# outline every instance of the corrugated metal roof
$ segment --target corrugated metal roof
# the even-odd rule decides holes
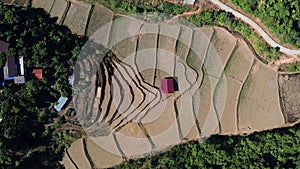
[[[61,112],[61,110],[64,106],[68,100],[68,98],[66,97],[61,96],[58,101],[58,104],[54,105],[54,109],[59,112],[60,110]]]
[[[196,0],[184,0],[184,4],[190,5],[194,5],[195,1]]]
[[[21,84],[25,83],[25,77],[23,76],[18,76],[14,77],[14,83],[17,84]]]
[[[24,67],[24,63],[23,56],[21,56],[19,57],[20,71],[22,77],[25,73]]]

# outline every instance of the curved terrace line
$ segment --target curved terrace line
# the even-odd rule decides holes
[[[230,7],[218,0],[210,0],[210,1],[221,9],[227,12],[231,13],[236,17],[240,19],[244,22],[251,26],[252,28],[256,30],[259,35],[271,46],[275,48],[275,47],[279,47],[279,51],[285,54],[292,55],[300,55],[300,50],[295,50],[287,48],[279,44],[272,39],[259,25],[252,20],[246,16],[237,11]]]

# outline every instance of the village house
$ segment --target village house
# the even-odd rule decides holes
[[[41,68],[37,68],[33,69],[32,73],[38,80],[42,80],[43,78],[43,69]]]
[[[184,4],[187,5],[194,5],[195,4],[195,0],[184,0]]]
[[[57,103],[58,104],[54,105],[54,109],[58,112],[60,112],[63,108],[68,100],[68,98],[66,97],[61,96],[57,102]]]
[[[7,57],[6,58],[6,63],[4,67],[3,68],[3,80],[14,80],[15,85],[16,84],[20,84],[25,83],[25,70],[23,56],[17,57],[13,56],[9,56]],[[9,45],[10,44],[2,41],[0,41],[0,52],[3,53],[7,52]],[[1,81],[1,85],[3,86],[4,85],[4,81]]]
[[[14,80],[15,85],[16,84],[20,84],[25,83],[25,70],[24,66],[23,57],[21,56],[17,59],[16,57],[12,56],[8,56],[6,59],[6,63],[4,67],[3,68],[4,80]]]
[[[174,93],[174,79],[172,78],[165,78],[161,80],[161,90],[163,94],[169,94]]]

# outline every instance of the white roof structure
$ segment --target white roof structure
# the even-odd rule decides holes
[[[196,0],[184,0],[184,4],[189,5],[194,5],[195,1]]]
[[[69,83],[68,84],[72,86],[74,85],[74,75],[70,75],[68,79],[69,81]]]
[[[54,109],[58,112],[61,111],[61,110],[64,106],[68,100],[68,98],[66,97],[61,96],[58,101],[58,104],[54,105]]]
[[[24,65],[23,56],[20,56],[19,58],[20,70],[21,76],[24,76]]]
[[[14,83],[17,84],[21,84],[25,83],[25,77],[23,76],[18,76],[14,77]]]

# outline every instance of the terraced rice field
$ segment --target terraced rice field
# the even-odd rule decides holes
[[[55,0],[32,0],[32,6],[36,8],[42,8],[47,12],[49,13]]]
[[[106,151],[96,144],[90,139],[88,139],[87,138],[86,143],[87,152],[91,158],[93,165],[94,168],[107,168],[113,165],[116,165],[122,162],[122,158],[121,157],[114,154],[112,154],[107,151]]]
[[[90,21],[88,25],[87,32],[87,36],[89,37],[99,29],[106,24],[110,23],[112,21],[114,13],[110,10],[109,9],[104,7],[101,5],[95,4],[97,5],[95,5],[90,17],[91,17]]]
[[[69,27],[70,30],[74,33],[81,36],[85,35],[85,32],[91,6],[90,4],[87,4],[80,1],[70,0],[71,4],[69,9],[68,10],[66,17],[63,24]]]
[[[128,158],[137,157],[163,150],[173,145],[193,139],[197,139],[214,134],[235,134],[243,132],[261,130],[276,127],[284,124],[280,108],[276,82],[276,73],[259,62],[244,41],[232,35],[224,29],[216,27],[209,27],[198,29],[194,29],[181,25],[151,24],[132,18],[125,18],[111,24],[110,35],[108,45],[114,50],[114,56],[106,57],[103,62],[99,63],[102,76],[100,106],[92,106],[98,110],[90,111],[81,111],[80,118],[85,124],[86,130],[95,144],[105,151],[113,154],[112,166]],[[178,83],[178,90],[173,94],[163,95],[160,90],[160,79],[171,76]],[[91,100],[95,96],[94,87],[90,87],[85,93],[85,99]],[[85,72],[90,67],[98,66],[88,64],[81,61],[81,67],[85,67]],[[262,106],[250,106],[259,102]],[[266,122],[262,120],[267,118],[271,120]],[[266,93],[265,97],[257,94]],[[75,97],[80,100],[81,95]],[[94,161],[103,161],[101,158]],[[91,84],[96,85],[92,79]],[[267,107],[274,104],[278,106]],[[104,166],[109,165],[104,162]],[[92,118],[86,119],[87,116]]]
[[[78,139],[80,140],[75,141],[68,150],[69,156],[70,154],[70,159],[71,159],[74,161],[73,166],[74,164],[79,168],[91,168],[91,166],[88,159],[85,154],[83,143],[83,139]]]
[[[67,1],[63,0],[55,0],[51,8],[50,12],[50,16],[53,17],[57,17],[57,23],[61,23],[62,22],[62,18],[67,9]]]
[[[277,76],[276,72],[269,68],[265,65],[260,62],[256,61],[253,66],[249,76],[244,84],[243,89],[240,96],[239,105],[239,126],[238,126],[240,130],[263,130],[281,126],[285,123],[284,118],[281,110],[279,98],[278,85],[277,80]]]
[[[65,168],[72,169],[76,169],[76,165],[71,161],[73,160],[69,158],[66,152],[63,158],[62,163],[65,167]]]
[[[300,104],[300,74],[298,73],[299,74],[295,74],[285,75],[283,74],[279,76],[279,80],[280,92],[282,99],[282,106],[284,111],[284,115],[286,122],[290,123],[294,123],[298,121],[299,121],[300,117],[300,108],[299,110]]]
[[[15,0],[14,3],[15,4],[20,6],[24,6],[25,5],[27,0]]]
[[[9,4],[13,1],[11,0],[1,0],[1,2],[8,4]]]
[[[178,24],[153,24],[130,17],[124,17],[109,10],[100,5],[96,5],[91,9],[91,5],[73,0],[68,3],[63,0],[44,1],[40,0],[33,0],[33,6],[43,8],[54,17],[58,17],[58,23],[62,23],[70,28],[74,33],[91,37],[88,48],[87,54],[95,54],[94,56],[80,59],[76,66],[79,83],[74,89],[77,116],[89,137],[74,142],[63,159],[63,163],[68,168],[105,168],[119,164],[125,160],[159,152],[180,143],[201,138],[208,137],[213,134],[236,134],[264,130],[282,126],[287,122],[291,123],[299,119],[298,113],[292,114],[300,106],[291,100],[299,100],[298,88],[294,89],[287,88],[291,85],[297,86],[298,82],[296,77],[282,75],[278,84],[277,73],[262,63],[257,59],[244,40],[236,37],[223,28],[215,27],[192,28]],[[160,87],[160,80],[166,77],[173,77],[177,88],[173,94],[162,94]],[[103,52],[108,52],[102,46],[110,48],[112,53],[101,60],[95,56],[103,56]],[[283,99],[283,114],[280,107],[279,86],[281,87],[280,94]],[[95,98],[98,89],[100,98]]]

